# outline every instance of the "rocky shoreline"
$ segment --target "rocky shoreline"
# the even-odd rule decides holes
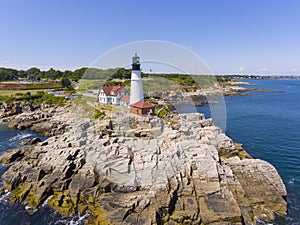
[[[28,128],[50,137],[42,142],[35,141],[24,146],[20,149],[5,152],[0,158],[0,163],[12,163],[8,170],[2,176],[4,186],[10,193],[12,200],[20,201],[34,209],[47,200],[49,205],[65,216],[88,212],[87,224],[217,224],[256,224],[256,218],[266,221],[272,221],[277,214],[286,215],[287,205],[285,200],[286,190],[281,178],[274,167],[265,161],[251,158],[240,144],[235,143],[213,124],[212,119],[205,119],[204,115],[196,113],[179,115],[175,118],[176,124],[166,124],[158,117],[126,116],[112,120],[95,121],[78,116],[75,109],[58,107],[50,107],[16,115],[4,120],[12,127],[20,129]]]
[[[219,102],[211,99],[220,97],[229,96],[252,96],[253,92],[268,93],[278,92],[279,93],[284,93],[279,90],[273,90],[253,88],[253,86],[259,86],[257,85],[246,82],[231,82],[226,85],[222,87],[216,88],[194,89],[188,91],[183,93],[181,92],[168,91],[157,93],[151,93],[151,94],[160,98],[161,99],[168,99],[166,101],[176,105],[179,102],[188,104],[192,104],[196,106],[203,106],[207,104],[219,104]],[[240,87],[242,86],[248,86],[246,87]]]

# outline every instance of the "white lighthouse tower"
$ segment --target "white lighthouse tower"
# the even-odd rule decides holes
[[[132,64],[131,81],[130,100],[130,105],[139,102],[144,102],[143,88],[142,83],[141,74],[139,56],[138,58],[137,53],[134,54],[136,55],[132,57]]]

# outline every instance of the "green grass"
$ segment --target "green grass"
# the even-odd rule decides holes
[[[85,92],[89,90],[96,90],[100,88],[105,82],[104,80],[87,80],[81,79],[79,82],[78,87],[78,91],[83,92]]]
[[[11,104],[12,102],[19,101],[23,101],[31,103],[35,105],[40,105],[38,104],[44,103],[52,105],[63,105],[65,101],[65,98],[61,96],[54,96],[43,91],[39,90],[34,94],[30,93],[32,92],[26,91],[25,93],[18,91],[13,95],[0,95],[0,102],[6,102],[7,104]]]
[[[31,94],[31,95],[35,95],[38,91],[47,91],[47,89],[40,89],[36,90],[37,89],[33,90],[0,90],[0,96],[13,96],[20,93],[25,94],[28,92],[32,93]]]
[[[90,97],[84,96],[77,96],[73,101],[73,106],[74,110],[75,110],[83,116],[81,117],[88,118],[94,118],[95,112],[96,112],[94,107],[93,104],[95,104],[97,102],[97,98]]]

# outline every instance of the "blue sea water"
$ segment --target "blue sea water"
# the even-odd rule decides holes
[[[259,89],[270,89],[284,92],[262,93],[251,91],[252,96],[243,96],[225,97],[226,114],[227,118],[226,129],[226,134],[232,138],[236,142],[242,143],[247,152],[251,154],[253,158],[259,158],[267,161],[274,165],[283,179],[288,191],[287,202],[288,200],[288,217],[284,218],[279,218],[271,224],[284,225],[300,225],[300,116],[300,80],[254,80],[249,83],[257,84]],[[43,206],[36,212],[32,215],[29,215],[21,204],[10,205],[7,194],[0,196],[0,224],[83,224],[83,217],[71,218],[61,217],[47,206]],[[22,138],[32,138],[35,134],[29,130],[23,131],[8,129],[5,125],[0,125],[0,151],[17,147]],[[202,107],[197,107],[196,110],[203,113],[209,118],[211,114],[209,105]],[[5,171],[7,167],[0,165],[0,175]],[[192,106],[183,106],[184,111],[191,111]],[[216,119],[216,125],[223,126]]]
[[[288,200],[288,217],[284,219],[278,220],[276,224],[300,224],[300,80],[252,80],[250,83],[259,85],[253,88],[276,90],[282,92],[266,93],[251,91],[252,96],[241,96],[225,97],[226,110],[227,114],[226,134],[235,141],[243,144],[244,148],[252,157],[262,159],[267,161],[274,165],[283,179],[288,191],[287,202]],[[198,111],[210,116],[210,108],[207,104],[205,107],[197,107]]]

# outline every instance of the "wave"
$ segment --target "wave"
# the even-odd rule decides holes
[[[10,138],[9,141],[15,141],[24,139],[29,137],[33,135],[32,134],[26,133],[19,133],[21,134],[17,134],[16,136]]]
[[[260,219],[256,216],[255,217],[257,224],[262,225],[273,225],[273,223],[269,223],[264,221]]]
[[[289,180],[288,183],[288,184],[293,185],[295,181],[295,178],[293,178]]]
[[[78,212],[78,215],[70,219],[71,218],[64,218],[59,220],[54,223],[54,225],[83,225],[86,219],[89,215],[90,214],[86,213],[82,215],[81,216]]]
[[[0,202],[5,201],[6,203],[9,197],[10,193],[10,192],[7,191],[9,190],[5,190],[3,194],[1,195],[0,196]]]

